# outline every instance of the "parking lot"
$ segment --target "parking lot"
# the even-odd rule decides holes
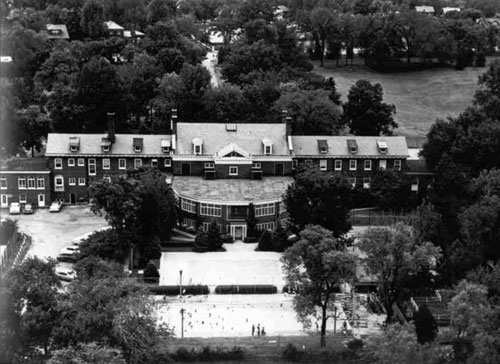
[[[91,212],[89,206],[64,206],[60,212],[55,213],[51,213],[46,209],[36,209],[34,213],[30,215],[9,215],[6,209],[1,211],[2,218],[6,217],[18,221],[18,226],[20,231],[32,237],[32,245],[28,251],[27,256],[37,256],[41,258],[48,257],[56,258],[63,248],[71,244],[72,240],[84,234],[107,226],[107,223],[103,217],[96,216]]]

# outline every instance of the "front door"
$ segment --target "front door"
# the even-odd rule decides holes
[[[45,205],[45,195],[43,194],[39,194],[38,197],[38,206],[40,207],[44,207]]]
[[[280,163],[279,163],[275,165],[275,175],[278,176],[283,176],[284,174],[284,164]]]
[[[232,225],[231,228],[231,234],[234,240],[244,240],[246,237],[246,229],[247,229],[246,225]]]
[[[190,164],[184,163],[182,165],[182,175],[190,175]]]
[[[76,202],[76,197],[74,193],[70,193],[69,197],[70,201],[70,204],[75,204]]]
[[[8,196],[6,195],[0,195],[0,207],[4,208],[8,207]]]

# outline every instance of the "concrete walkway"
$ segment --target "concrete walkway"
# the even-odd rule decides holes
[[[210,72],[211,78],[211,83],[212,87],[217,88],[219,87],[221,83],[215,69],[215,65],[217,64],[218,60],[218,51],[213,50],[215,51],[209,51],[207,54],[206,58],[202,61],[202,65]]]

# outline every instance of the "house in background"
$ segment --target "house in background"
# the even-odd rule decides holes
[[[51,171],[49,168],[49,160],[45,158],[14,158],[16,159],[5,160],[1,162],[0,169],[0,207],[7,208],[11,202],[18,202],[22,204],[30,203],[34,206],[45,207],[49,205],[51,200]]]
[[[419,13],[428,15],[432,16],[435,15],[435,10],[433,6],[424,5],[422,6],[415,6],[415,10]]]
[[[47,24],[46,27],[46,33],[49,39],[60,39],[69,40],[70,38],[66,25],[62,24]]]
[[[123,27],[112,21],[105,21],[104,23],[104,27],[106,32],[108,36],[113,37],[118,37],[123,38],[125,29]]]

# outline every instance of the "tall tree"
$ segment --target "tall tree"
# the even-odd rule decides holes
[[[177,3],[173,0],[152,0],[147,7],[147,19],[149,24],[154,24],[159,21],[164,21],[168,20],[174,16],[176,12],[177,8]]]
[[[104,8],[103,3],[99,0],[87,0],[83,6],[82,10],[81,17],[80,25],[83,32],[87,37],[94,39],[100,38],[104,36]]]
[[[337,174],[333,175],[320,172],[317,168],[309,168],[297,173],[294,177],[294,181],[287,189],[284,195],[284,200],[292,223],[297,231],[302,230],[306,225],[311,224],[319,225],[330,230],[335,238],[339,238],[350,230],[351,226],[348,220],[349,213],[352,202],[352,189],[346,178]]]
[[[391,135],[393,130],[399,125],[394,121],[393,115],[396,111],[395,106],[383,102],[383,92],[382,87],[379,83],[373,84],[366,80],[359,80],[351,88],[348,95],[348,100],[344,107],[344,116],[349,125],[351,132],[356,135],[365,136],[377,136],[381,134]]]
[[[310,324],[311,316],[319,316],[321,323],[321,347],[326,346],[326,328],[327,320],[335,310],[335,293],[343,282],[349,282],[355,277],[356,265],[354,256],[342,250],[342,244],[335,240],[331,232],[319,226],[309,225],[300,233],[301,239],[292,246],[286,250],[282,258],[287,284],[297,290],[294,300],[294,308],[299,319],[306,325]]]
[[[414,318],[415,327],[418,341],[421,344],[434,341],[437,336],[438,332],[438,326],[436,320],[427,305],[424,304],[419,307],[419,309],[415,315]]]
[[[417,273],[420,270],[427,270],[434,269],[438,260],[441,256],[441,249],[428,242],[417,242],[411,228],[402,224],[398,224],[393,226],[369,228],[362,236],[358,246],[366,255],[365,261],[367,266],[371,273],[377,276],[379,284],[379,295],[388,313],[387,318],[388,321],[392,320],[393,304],[403,299],[410,293],[405,291],[405,280],[410,276]]]
[[[39,106],[35,105],[31,105],[26,109],[22,109],[17,111],[19,125],[18,126],[20,135],[19,136],[19,141],[21,146],[26,149],[30,150],[33,158],[35,155],[35,151],[40,152],[43,147],[43,141],[50,129],[49,118],[46,114],[42,112]]]

